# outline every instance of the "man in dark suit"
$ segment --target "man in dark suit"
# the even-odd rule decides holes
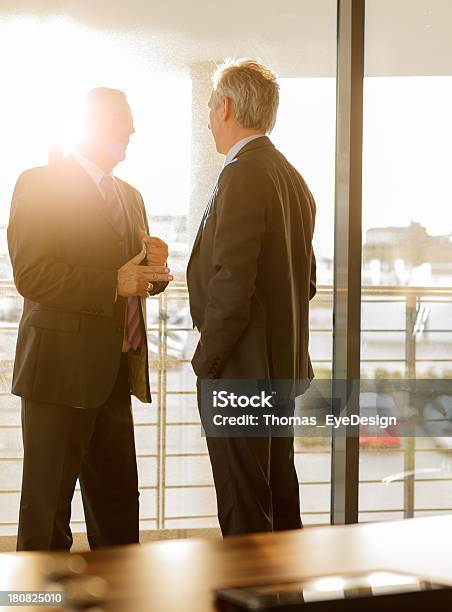
[[[279,88],[274,75],[265,67],[250,60],[226,63],[217,70],[209,103],[209,124],[218,152],[226,155],[225,163],[204,214],[193,248],[187,271],[187,278],[193,322],[200,332],[200,340],[192,361],[198,380],[198,403],[203,379],[228,379],[308,381],[314,377],[308,352],[309,301],[316,292],[315,260],[312,246],[315,212],[315,202],[303,178],[275,147],[266,135],[274,127],[279,97]],[[208,437],[207,441],[216,489],[219,521],[224,535],[297,528],[301,527],[298,480],[294,463],[293,437],[266,437],[246,438],[238,437]]]
[[[17,549],[24,550],[69,549],[73,541],[70,527],[71,503],[77,478],[80,482],[90,547],[139,542],[139,497],[131,402],[131,393],[144,402],[150,402],[146,329],[146,298],[163,290],[172,278],[166,265],[168,246],[158,238],[150,237],[144,204],[140,193],[129,184],[112,176],[112,170],[125,156],[130,136],[134,131],[132,115],[124,94],[118,90],[99,88],[88,93],[83,121],[84,132],[75,150],[58,164],[26,170],[18,179],[13,196],[8,233],[8,242],[16,287],[25,300],[18,333],[12,392],[22,397],[22,421],[24,460]]]

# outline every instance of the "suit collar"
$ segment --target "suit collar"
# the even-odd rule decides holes
[[[237,155],[241,149],[249,143],[258,138],[262,138],[262,134],[256,134],[249,136],[245,137],[237,141],[229,150],[225,158],[223,167],[225,166],[233,160]]]
[[[247,152],[254,150],[261,149],[267,147],[273,147],[274,149],[274,145],[269,137],[264,135],[255,139],[248,143],[239,150],[235,157],[236,158],[241,156]]]

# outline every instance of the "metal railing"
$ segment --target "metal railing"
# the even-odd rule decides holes
[[[170,429],[199,426],[198,418],[168,421],[168,401],[174,396],[195,397],[195,389],[169,388],[169,377],[190,362],[190,355],[185,355],[181,345],[189,346],[189,337],[195,345],[196,334],[187,315],[188,297],[185,283],[174,283],[163,293],[149,300],[158,308],[158,314],[148,320],[148,332],[150,339],[152,380],[156,382],[152,389],[156,404],[156,419],[136,423],[135,428],[150,427],[155,433],[156,452],[142,452],[138,449],[137,457],[156,461],[155,484],[140,486],[141,491],[155,492],[155,506],[152,513],[143,513],[140,519],[143,525],[149,524],[157,528],[165,528],[171,520],[212,522],[217,519],[214,514],[200,512],[186,513],[179,511],[172,514],[168,509],[168,493],[172,491],[213,490],[213,482],[168,484],[167,476],[168,464],[172,459],[207,458],[207,452],[199,451],[193,452],[183,446],[175,451],[168,448],[167,438]],[[376,327],[364,326],[361,335],[378,334],[387,338],[395,334],[404,334],[403,355],[395,357],[367,357],[364,349],[362,363],[366,370],[371,366],[389,362],[403,366],[405,378],[416,378],[418,364],[452,364],[452,337],[449,345],[443,343],[445,354],[419,357],[416,353],[417,339],[428,333],[441,339],[444,334],[452,333],[452,328],[429,326],[425,309],[437,304],[448,304],[452,308],[452,290],[446,288],[366,286],[362,290],[363,309],[367,303],[378,304],[400,303],[404,309],[404,326],[397,327],[388,325]],[[416,458],[418,454],[439,452],[434,448],[416,448],[413,438],[405,438],[401,448],[365,449],[364,453],[402,454],[404,463],[403,505],[389,508],[368,508],[360,511],[360,515],[398,514],[409,517],[419,514],[452,510],[452,506],[445,508],[439,507],[415,508],[416,483],[452,482],[452,477],[416,478]],[[316,320],[316,313],[323,313],[320,324],[311,326],[311,350],[315,348],[315,337],[325,336],[327,351],[332,332],[332,286],[320,286],[316,297],[312,303],[312,320]],[[307,463],[315,456],[322,456],[329,462],[330,450],[329,437],[314,443],[298,445],[296,455]],[[313,357],[314,368],[321,371],[321,376],[331,375],[331,353]],[[330,487],[330,480],[316,477],[309,480],[301,479],[302,496],[317,487]],[[319,523],[329,523],[329,509],[320,508],[302,512],[306,523],[311,517]],[[0,298],[18,298],[14,285],[7,281],[0,281]],[[0,333],[15,334],[17,322],[0,322]],[[13,356],[0,361],[3,375],[8,379],[12,368]],[[18,494],[20,490],[0,481],[0,496]],[[3,423],[0,403],[0,435],[6,430],[20,430],[20,425]],[[20,456],[3,456],[0,449],[0,469],[3,462],[22,460]],[[376,485],[383,482],[377,478],[360,479],[360,485]],[[0,520],[0,527],[15,526],[17,522]],[[176,349],[172,349],[168,341],[176,337]],[[8,395],[8,389],[3,388],[0,400]],[[83,524],[84,520],[73,520],[72,524]],[[440,453],[451,453],[452,449],[442,449]]]

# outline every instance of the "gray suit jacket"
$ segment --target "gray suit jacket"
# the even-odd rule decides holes
[[[308,349],[309,301],[316,293],[316,269],[312,243],[316,207],[313,197],[301,175],[274,146],[268,137],[263,136],[245,145],[232,162],[224,167],[205,211],[193,248],[187,271],[192,319],[202,335],[191,364],[199,378],[244,379],[312,379],[313,375]]]

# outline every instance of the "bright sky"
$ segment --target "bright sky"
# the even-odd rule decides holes
[[[0,184],[0,225],[7,225],[12,188],[19,173],[25,168],[46,163],[48,147],[56,140],[69,143],[74,126],[73,117],[84,93],[92,87],[102,85],[117,87],[126,91],[135,117],[136,132],[129,147],[128,158],[118,169],[117,174],[141,189],[152,213],[188,213],[190,186],[191,82],[186,74],[150,72],[140,50],[129,37],[93,31],[64,19],[38,20],[34,18],[0,20],[0,56],[4,58],[1,70],[2,94],[0,122],[1,179]],[[406,225],[413,219],[425,225],[430,233],[452,233],[452,188],[450,178],[452,135],[452,77],[384,77],[365,80],[364,189],[363,228],[388,225]],[[326,78],[281,79],[281,102],[277,125],[272,136],[276,144],[305,177],[317,201],[316,248],[319,255],[331,256],[333,251],[334,150],[335,142],[335,80]]]

